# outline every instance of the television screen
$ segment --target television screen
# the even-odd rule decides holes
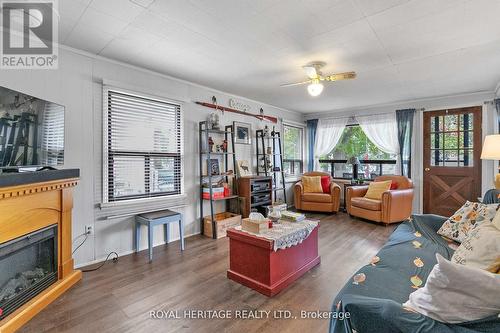
[[[0,86],[0,168],[27,166],[61,166],[64,161],[64,116],[65,110],[64,106]]]

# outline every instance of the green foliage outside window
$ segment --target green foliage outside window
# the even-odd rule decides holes
[[[324,159],[348,159],[352,157],[357,157],[361,160],[366,159],[392,159],[396,158],[388,153],[384,152],[374,145],[368,138],[359,125],[346,127],[337,145],[331,153],[321,158]]]

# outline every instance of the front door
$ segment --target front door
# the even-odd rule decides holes
[[[450,216],[467,201],[476,201],[481,194],[481,162],[480,158],[482,138],[481,126],[482,122],[482,107],[469,107],[464,108],[425,112],[423,118],[424,149],[423,153],[424,161],[424,185],[423,212],[446,216]]]

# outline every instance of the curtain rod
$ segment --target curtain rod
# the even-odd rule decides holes
[[[323,119],[327,120],[334,119],[341,119],[348,118],[348,119],[359,116],[379,116],[389,114],[392,112],[390,111],[388,112],[379,113],[369,114],[354,114],[346,116],[335,117],[331,117],[319,118],[317,119]],[[418,112],[422,112],[426,110],[425,108],[416,108],[415,110]]]

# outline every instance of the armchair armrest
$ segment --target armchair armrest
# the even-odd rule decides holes
[[[340,210],[340,199],[341,187],[337,184],[332,181],[330,185],[330,193],[332,198],[333,208],[334,206],[334,211],[337,212]]]
[[[382,222],[386,223],[399,222],[404,220],[411,216],[414,192],[414,190],[410,188],[411,189],[394,190],[390,190],[383,193],[382,198]]]
[[[345,207],[348,213],[350,214],[351,210],[351,198],[358,197],[364,197],[368,190],[368,186],[364,185],[359,185],[361,186],[352,186],[347,188],[345,193],[346,197],[345,199],[346,207]]]
[[[296,209],[302,209],[302,204],[301,206],[302,200],[302,195],[304,192],[303,186],[301,181],[296,182],[293,187],[294,197],[294,204]]]

